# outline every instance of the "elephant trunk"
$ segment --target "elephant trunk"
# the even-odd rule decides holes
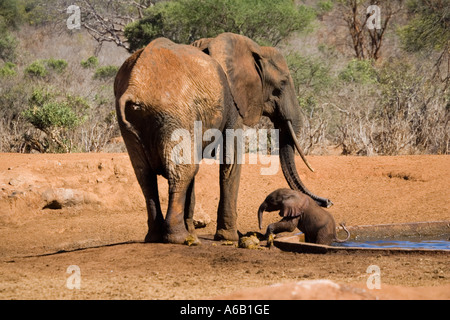
[[[260,231],[262,229],[262,225],[263,215],[264,212],[267,207],[267,205],[264,201],[260,206],[258,210],[258,219],[259,227]]]
[[[305,194],[309,196],[314,200],[321,206],[326,208],[331,207],[333,203],[328,199],[316,196],[308,190],[302,182],[297,172],[295,162],[295,154],[294,147],[296,143],[294,138],[290,132],[289,128],[282,127],[280,130],[280,161],[282,170],[286,180],[291,189],[300,191]],[[289,127],[289,121],[287,126]]]

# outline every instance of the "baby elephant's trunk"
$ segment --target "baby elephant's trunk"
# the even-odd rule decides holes
[[[337,238],[337,236],[336,234],[335,241],[335,242],[342,243],[347,241],[350,237],[350,233],[346,227],[345,228],[345,223],[343,222],[341,223],[340,224],[340,225],[347,234],[347,237],[345,239],[341,240]]]
[[[258,212],[258,217],[259,229],[262,229],[262,225],[263,215],[264,212],[267,207],[267,205],[264,201],[260,206]]]

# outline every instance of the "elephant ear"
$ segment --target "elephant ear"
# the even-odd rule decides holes
[[[209,43],[215,38],[203,38],[198,40],[197,40],[192,43],[191,45],[198,48],[205,53],[209,55],[209,47],[208,49]]]
[[[200,39],[197,46],[216,60],[221,66],[227,75],[230,88],[236,105],[245,125],[252,126],[259,122],[263,109],[263,91],[262,82],[263,74],[261,48],[255,42],[244,36],[230,33],[224,33],[212,39]]]
[[[291,197],[288,199],[283,201],[283,206],[281,210],[280,211],[280,216],[294,218],[300,216],[307,207],[309,205],[309,201],[308,198],[304,197],[300,198],[295,197]]]

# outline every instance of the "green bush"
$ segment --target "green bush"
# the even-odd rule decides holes
[[[333,1],[329,0],[322,0],[317,3],[317,7],[319,12],[319,14],[323,14],[329,12],[333,9],[334,6]]]
[[[73,104],[67,99],[62,101],[58,101],[55,94],[47,90],[37,89],[32,92],[30,99],[29,100],[29,108],[25,110],[23,114],[26,119],[37,128],[44,131],[52,127],[69,128],[67,129],[73,128],[80,124],[81,120],[76,114],[73,108]]]
[[[34,106],[26,110],[23,114],[26,119],[35,127],[44,131],[52,127],[68,128],[68,129],[76,127],[80,122],[78,118],[71,108],[67,104],[63,103],[52,102],[48,102],[40,106]]]
[[[109,79],[115,76],[120,68],[116,66],[104,66],[102,67],[98,67],[95,72],[94,77],[94,79],[98,79],[103,80]]]
[[[31,124],[36,128],[45,133],[56,146],[54,151],[58,151],[69,152],[71,145],[67,136],[67,130],[74,129],[86,120],[83,115],[89,107],[86,101],[82,98],[69,95],[62,95],[45,88],[43,89],[35,89],[32,93],[28,101],[28,108],[22,112],[22,116]]]
[[[15,61],[16,57],[16,51],[18,43],[17,39],[6,30],[2,30],[1,26],[0,28],[0,59],[2,59],[5,61]]]
[[[15,0],[1,0],[0,3],[0,23],[6,26],[10,27],[15,28],[18,26],[22,19],[22,14],[20,6],[19,1]]]
[[[17,74],[16,69],[17,66],[14,63],[8,62],[6,63],[5,63],[3,67],[0,68],[0,77],[3,77],[14,76]]]
[[[177,43],[188,43],[204,37],[213,37],[222,32],[232,32],[245,35],[260,43],[275,45],[294,31],[305,30],[315,17],[315,13],[312,8],[305,6],[296,6],[292,0],[281,0],[277,1],[265,0],[176,0],[159,2],[145,10],[143,19],[131,23],[125,29],[125,35],[129,41],[131,50],[136,50],[144,46],[157,37],[166,37]]]
[[[46,61],[47,66],[59,73],[62,73],[66,69],[68,64],[67,61],[66,61],[62,59],[57,59],[51,58],[47,60]]]
[[[450,40],[450,25],[448,1],[437,1],[411,0],[407,2],[407,8],[411,16],[410,22],[406,25],[399,28],[399,32],[402,42],[403,48],[408,51],[413,52],[431,49],[432,50],[442,50],[448,48]]]
[[[43,78],[43,77],[47,76],[48,72],[42,60],[37,60],[33,62],[25,69],[25,73],[31,76]]]
[[[80,63],[82,67],[87,69],[90,68],[96,68],[98,66],[99,62],[97,57],[96,56],[92,56],[85,60],[81,61],[81,63]]]
[[[297,53],[286,55],[286,60],[296,87],[300,87],[305,89],[310,88],[316,93],[317,93],[328,87],[332,81],[330,74],[330,68],[321,59],[307,56],[303,56]]]
[[[377,72],[373,67],[371,61],[365,60],[352,59],[348,64],[344,70],[339,73],[339,79],[348,82],[353,82],[362,84],[373,83],[377,82]]]
[[[31,76],[41,78],[46,77],[49,73],[49,69],[54,71],[58,73],[63,73],[66,69],[68,65],[67,61],[63,59],[59,59],[49,58],[51,59],[37,60],[33,62],[25,69],[25,73]]]

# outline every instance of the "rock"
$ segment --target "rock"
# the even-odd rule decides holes
[[[194,214],[193,220],[194,226],[196,229],[199,228],[203,228],[207,226],[211,221],[211,217],[206,213],[204,211],[201,206],[202,205],[198,205]]]
[[[327,279],[316,279],[314,280],[305,280],[297,282],[285,283],[277,283],[269,286],[258,288],[246,289],[227,295],[219,297],[215,297],[214,299],[220,299],[231,300],[235,299],[242,300],[250,299],[263,300],[348,300],[367,300],[378,299],[372,292],[368,292],[367,290],[345,284],[340,284]]]
[[[60,209],[64,207],[76,206],[77,205],[92,203],[99,203],[98,197],[94,194],[73,189],[59,188],[48,188],[40,195],[44,201],[43,209]]]
[[[17,186],[22,183],[21,182],[19,179],[13,178],[11,179],[10,180],[8,184],[12,186]]]
[[[238,244],[239,248],[242,248],[255,249],[259,247],[259,244],[260,242],[256,235],[252,235],[250,236],[244,236],[239,239],[239,243]]]

